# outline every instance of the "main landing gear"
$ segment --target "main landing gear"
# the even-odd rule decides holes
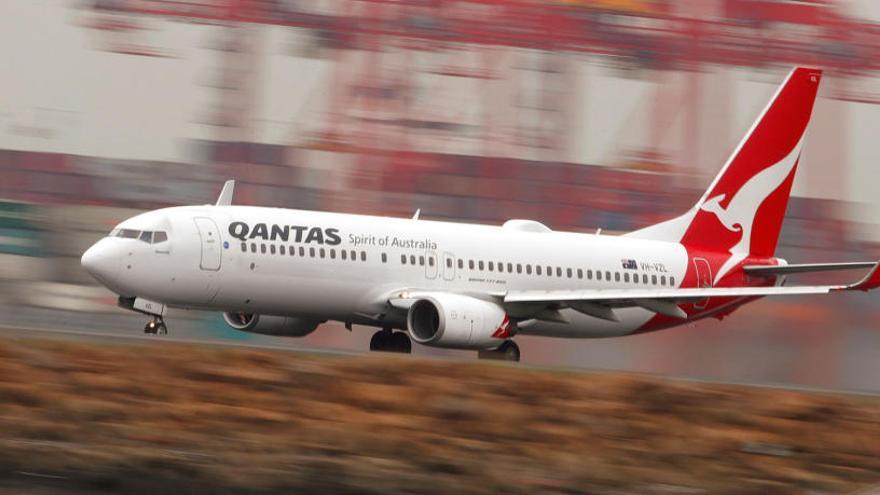
[[[517,344],[511,340],[507,340],[495,349],[478,351],[478,359],[500,360],[516,362],[520,362],[520,350]]]
[[[161,316],[154,316],[146,325],[144,329],[144,334],[159,335],[166,335],[168,332],[166,324]]]
[[[410,338],[405,332],[394,332],[390,329],[386,328],[375,333],[372,337],[370,343],[370,350],[375,351],[384,352],[403,353],[407,354],[411,353],[412,345]]]

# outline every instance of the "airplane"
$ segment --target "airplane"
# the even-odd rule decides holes
[[[167,334],[164,317],[169,307],[221,311],[227,324],[236,330],[279,336],[301,337],[310,334],[321,324],[330,320],[380,329],[371,337],[370,350],[409,353],[413,344],[477,351],[480,358],[520,361],[520,349],[513,339],[517,334],[563,338],[617,337],[656,331],[711,317],[721,319],[745,304],[766,296],[803,295],[873,289],[880,286],[880,261],[852,263],[792,264],[774,254],[822,73],[819,69],[794,68],[699,200],[682,216],[623,235],[556,232],[536,221],[515,219],[498,226],[431,221],[418,218],[398,218],[232,205],[234,181],[227,181],[214,205],[170,207],[140,214],[124,221],[82,254],[81,265],[98,281],[118,295],[118,306],[149,315],[146,333]],[[810,272],[864,269],[867,275],[850,285],[783,285],[788,275]]]

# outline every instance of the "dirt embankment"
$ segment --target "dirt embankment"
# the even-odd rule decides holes
[[[151,492],[250,493],[643,493],[845,493],[880,482],[880,400],[732,386],[690,383],[631,375],[546,372],[495,364],[370,357],[320,357],[291,353],[188,346],[164,342],[148,345],[112,345],[26,340],[0,342],[0,488],[26,488],[35,493]]]

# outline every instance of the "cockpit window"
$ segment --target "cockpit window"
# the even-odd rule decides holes
[[[110,234],[111,237],[116,237],[132,239],[137,239],[148,244],[156,244],[164,242],[168,240],[167,232],[163,231],[142,231],[130,229],[113,229]]]

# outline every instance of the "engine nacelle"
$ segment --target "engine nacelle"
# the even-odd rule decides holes
[[[510,322],[503,308],[494,303],[462,295],[447,293],[432,293],[419,296],[416,302],[411,305],[407,317],[408,329],[413,340],[421,344],[439,347],[470,349],[488,349],[496,347],[511,336]]]
[[[264,315],[244,313],[236,313],[224,312],[223,317],[227,324],[236,330],[253,333],[277,336],[298,337],[303,337],[313,332],[321,322],[314,320],[297,317]]]

